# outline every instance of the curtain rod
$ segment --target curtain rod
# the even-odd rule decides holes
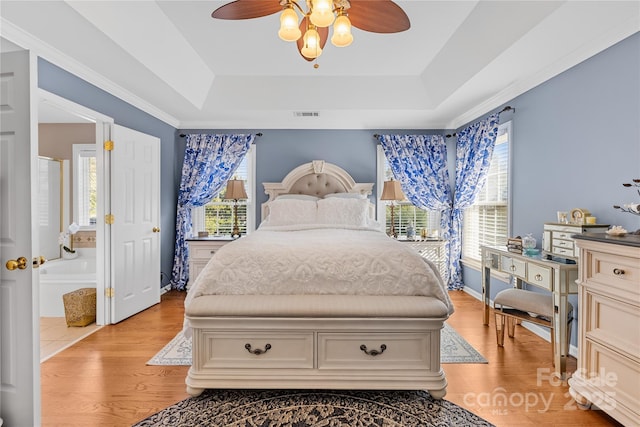
[[[259,137],[264,136],[262,135],[264,134],[260,132],[255,134],[258,138]],[[179,134],[179,136],[184,138],[185,136],[186,138],[186,134]]]
[[[504,112],[511,111],[514,113],[515,113],[515,108],[510,106],[505,106],[502,110],[497,113],[500,114]],[[455,133],[451,134],[446,134],[445,136],[446,138],[450,138],[458,135],[456,134],[458,133]],[[378,134],[373,134],[374,138],[379,138],[380,135]]]

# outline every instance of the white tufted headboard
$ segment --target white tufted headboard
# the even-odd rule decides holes
[[[265,192],[269,197],[267,201],[261,205],[262,220],[267,217],[269,203],[273,201],[278,196],[284,194],[304,194],[322,197],[327,194],[334,193],[341,193],[345,192],[362,194],[368,196],[372,194],[373,183],[356,183],[350,175],[343,169],[333,164],[320,160],[314,160],[314,161],[298,166],[286,175],[282,182],[276,183],[263,183]]]

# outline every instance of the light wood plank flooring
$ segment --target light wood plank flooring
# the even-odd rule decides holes
[[[184,382],[188,367],[166,366],[146,366],[146,362],[170,340],[182,327],[184,294],[173,291],[163,295],[161,303],[116,325],[106,326],[41,364],[42,392],[42,425],[71,427],[128,426],[178,401],[187,398]],[[482,325],[482,303],[462,291],[453,291],[451,295],[457,310],[448,322],[489,360],[488,364],[443,364],[449,383],[446,399],[466,408],[499,426],[620,426],[600,410],[580,410],[568,395],[568,384],[547,379],[552,369],[550,344],[522,327],[518,327],[515,340],[505,339],[505,348],[497,347],[493,322],[489,327]],[[575,369],[575,360],[571,360],[571,369]]]

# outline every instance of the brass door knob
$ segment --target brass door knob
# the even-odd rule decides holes
[[[152,231],[155,233],[156,233],[160,232],[160,228],[158,227],[153,227]]]
[[[32,262],[33,264],[33,268],[40,268],[38,267],[46,262],[46,258],[44,256],[40,256],[38,257],[34,257]]]
[[[8,260],[6,263],[6,268],[11,271],[18,269],[24,270],[27,266],[27,259],[24,257],[20,257],[15,260]]]

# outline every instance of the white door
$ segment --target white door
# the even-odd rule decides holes
[[[0,60],[1,65],[0,80],[0,296],[0,417],[6,426],[32,426],[40,424],[39,313],[39,283],[38,270],[33,268],[32,260],[40,254],[32,252],[38,249],[38,227],[34,210],[37,205],[37,128],[31,113],[36,85],[37,66],[35,57],[27,51],[2,53]]]
[[[110,210],[113,217],[113,224],[107,227],[111,240],[111,252],[112,323],[116,323],[153,305],[160,302],[160,142],[159,138],[144,134],[115,124],[112,138],[114,145],[110,153]]]

